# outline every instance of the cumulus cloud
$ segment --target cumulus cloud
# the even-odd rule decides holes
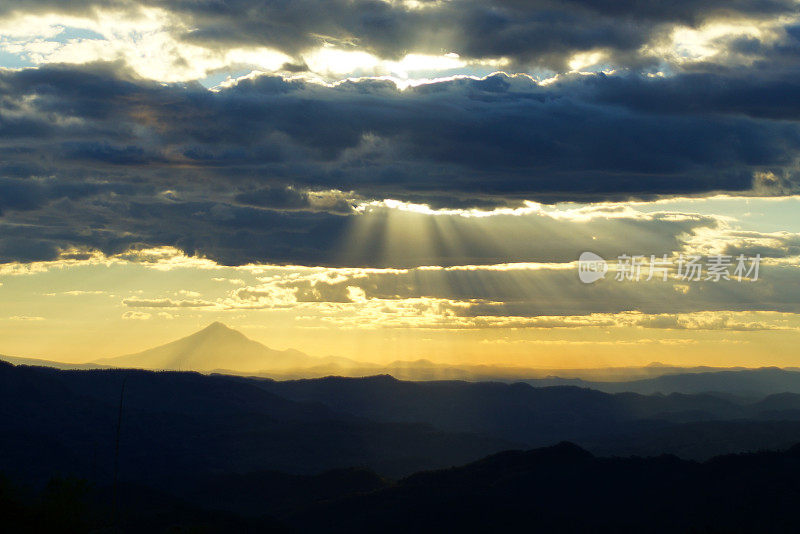
[[[516,66],[560,72],[570,69],[578,57],[596,56],[615,66],[647,67],[662,64],[665,55],[658,47],[670,41],[676,29],[701,30],[709,26],[738,24],[758,28],[772,20],[786,21],[796,14],[797,4],[792,0],[729,0],[664,2],[642,1],[574,0],[559,2],[551,0],[457,0],[445,1],[347,0],[306,0],[289,2],[240,0],[201,2],[181,0],[131,0],[66,2],[8,0],[0,10],[0,15],[11,21],[23,14],[32,17],[57,16],[91,29],[100,36],[60,40],[39,29],[45,39],[11,42],[31,59],[42,61],[87,56],[103,60],[114,54],[152,74],[169,77],[175,70],[186,76],[199,76],[215,68],[268,64],[288,70],[305,70],[319,49],[332,46],[340,56],[350,54],[349,61],[371,68],[381,60],[400,60],[410,54],[440,56],[444,53],[456,54],[468,60],[495,60],[501,57]],[[705,43],[732,50],[715,58],[720,62],[737,52],[754,54],[754,48],[782,44],[784,35],[774,36],[766,32],[746,34],[755,43],[727,42],[716,34],[716,40]],[[144,59],[164,63],[157,68],[147,68]],[[678,56],[692,55],[693,50],[678,48]],[[10,34],[22,25],[8,23]],[[137,42],[127,35],[137,29]],[[130,49],[134,42],[145,51]]]
[[[724,251],[726,254],[733,255],[743,254],[749,256],[759,255],[764,258],[772,258],[783,259],[800,257],[800,234],[784,231],[780,232],[766,233],[747,231],[734,231],[729,234],[729,239]]]

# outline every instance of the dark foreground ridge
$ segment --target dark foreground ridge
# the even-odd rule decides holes
[[[165,531],[244,532],[506,531],[516,528],[544,532],[799,532],[800,521],[794,512],[800,491],[800,395],[775,394],[759,400],[744,400],[716,394],[668,395],[611,394],[578,387],[534,387],[523,383],[405,382],[386,376],[357,379],[332,378],[287,382],[193,373],[126,370],[67,370],[0,364],[0,516],[11,532]],[[125,383],[118,458],[115,451],[121,384]],[[113,514],[113,494],[117,494],[118,514]],[[733,456],[719,453],[762,450]],[[115,492],[114,465],[119,465]]]
[[[94,488],[84,480],[56,478],[37,494],[0,478],[0,513],[9,532],[35,531],[68,532],[116,531],[225,532],[458,532],[594,532],[795,533],[800,529],[800,516],[795,512],[800,493],[800,444],[784,452],[767,452],[722,456],[700,463],[666,455],[649,458],[599,458],[568,441],[548,448],[500,453],[460,467],[418,473],[392,483],[366,470],[340,470],[309,477],[270,472],[240,476],[194,477],[194,490],[175,493],[126,484],[119,489],[120,510],[115,522],[109,518],[108,488]]]
[[[333,531],[408,532],[465,532],[472,531],[501,532],[519,529],[531,532],[795,532],[800,528],[800,516],[793,511],[800,496],[800,445],[786,451],[722,456],[700,464],[667,455],[651,458],[597,458],[574,444],[565,442],[555,446],[523,452],[510,450],[462,467],[415,474],[388,488],[372,493],[318,504],[291,518],[305,530],[330,530],[325,525],[334,525]]]

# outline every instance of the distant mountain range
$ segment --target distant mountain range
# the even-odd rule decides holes
[[[555,377],[524,380],[530,384],[536,386],[570,385],[589,388],[610,393],[625,392],[634,392],[647,395],[658,393],[682,393],[686,394],[707,393],[729,394],[752,399],[775,393],[800,393],[800,371],[794,368],[784,369],[773,367],[765,367],[757,369],[727,369],[699,372],[686,372],[675,374],[667,374],[651,378],[629,381],[596,381]]]
[[[609,393],[572,386],[534,387],[525,383],[441,381],[417,382],[401,381],[389,376],[359,378],[334,377],[291,381],[247,380],[253,384],[274,394],[297,402],[322,404],[335,411],[379,421],[425,423],[450,432],[472,432],[486,434],[532,446],[539,446],[566,439],[582,444],[591,443],[608,452],[623,442],[630,454],[650,436],[660,432],[676,434],[671,451],[694,451],[691,456],[699,458],[740,449],[744,437],[762,436],[749,443],[757,448],[776,438],[769,427],[752,425],[769,421],[800,422],[800,395],[789,393],[774,394],[753,401],[717,394],[695,394],[643,395],[635,393]],[[718,421],[747,422],[748,431],[744,433],[730,425],[715,427],[701,441],[702,431],[693,435],[676,429],[681,425]],[[792,431],[800,430],[800,424],[792,424]],[[690,447],[701,442],[702,446]]]
[[[387,375],[404,380],[524,381],[535,386],[574,386],[612,393],[631,392],[649,395],[655,393],[714,393],[720,395],[731,395],[752,401],[773,393],[800,393],[800,370],[771,368],[750,369],[744,368],[678,367],[655,363],[642,367],[586,369],[532,369],[485,365],[447,365],[426,360],[398,361],[387,364],[368,363],[340,357],[314,357],[294,349],[280,350],[272,349],[219,322],[215,322],[194,334],[160,346],[134,354],[101,359],[83,364],[68,364],[51,361],[1,356],[2,360],[21,365],[39,365],[64,369],[131,368],[159,370],[187,370],[209,373],[266,377],[280,380],[334,376],[357,377]]]
[[[0,355],[0,361],[4,361],[16,365],[39,366],[65,370],[92,369],[101,369],[108,368],[111,366],[94,363],[69,363],[33,358],[16,357],[12,356]]]

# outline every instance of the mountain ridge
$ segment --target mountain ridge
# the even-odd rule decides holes
[[[800,369],[771,367],[751,368],[736,367],[718,368],[705,366],[683,367],[654,362],[641,367],[628,367],[597,369],[542,369],[493,365],[448,364],[435,362],[424,358],[397,360],[384,364],[365,362],[335,356],[315,357],[295,349],[275,350],[216,320],[200,330],[168,343],[135,353],[98,359],[84,363],[65,363],[40,359],[0,356],[2,360],[21,365],[52,367],[62,369],[133,368],[156,370],[193,371],[209,374],[222,374],[283,380],[313,379],[330,376],[359,377],[390,375],[399,380],[422,381],[476,381],[524,382],[536,387],[559,386],[574,386],[612,393],[633,392],[647,395],[659,393],[711,393],[754,401],[772,393],[800,393]]]

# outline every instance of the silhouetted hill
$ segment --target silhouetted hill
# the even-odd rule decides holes
[[[367,493],[390,486],[392,482],[367,469],[361,468],[331,470],[313,475],[297,475],[274,471],[259,471],[243,474],[236,473],[192,476],[178,484],[163,486],[187,502],[207,508],[235,512],[243,516],[284,515],[294,512],[298,507],[355,494]]]
[[[79,479],[56,477],[41,491],[33,491],[13,484],[0,475],[0,512],[5,530],[12,532],[87,532],[91,531],[154,532],[407,532],[666,533],[794,533],[800,530],[800,516],[795,512],[800,493],[800,444],[783,451],[720,456],[701,463],[666,455],[654,457],[598,457],[573,444],[566,442],[544,449],[504,451],[459,467],[416,473],[394,483],[362,470],[339,470],[315,476],[300,476],[271,472],[243,475],[190,477],[197,487],[178,496],[167,489],[124,484],[119,487],[119,514],[112,521],[109,488],[96,488]]]
[[[800,516],[796,512],[796,504],[800,498],[800,447],[781,453],[762,453],[719,457],[701,464],[667,456],[652,458],[598,458],[568,442],[552,447],[529,451],[504,452],[462,467],[412,475],[394,486],[371,493],[321,503],[294,515],[288,520],[303,531],[350,532],[593,532],[597,533],[728,532],[788,533],[800,531]]]

